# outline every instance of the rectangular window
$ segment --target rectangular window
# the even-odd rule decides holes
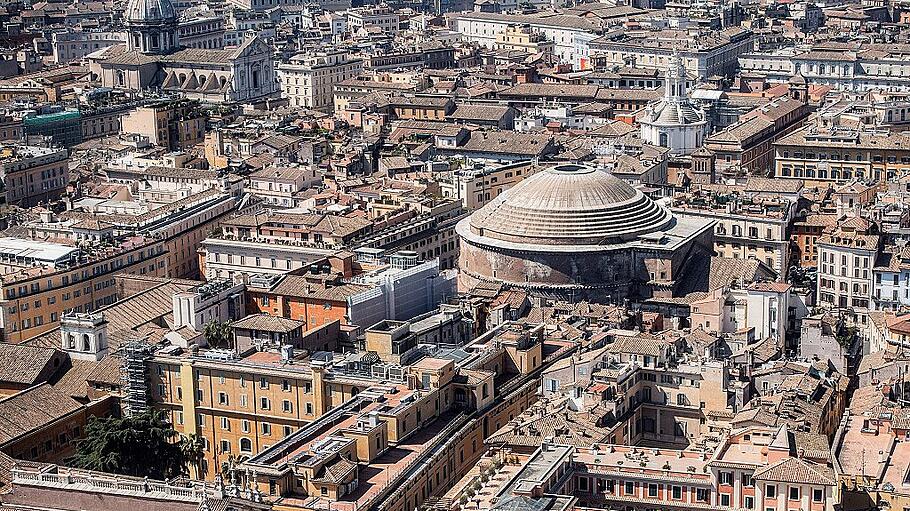
[[[679,486],[673,486],[672,489],[672,498],[678,500],[682,499],[682,488]]]
[[[754,480],[751,475],[752,474],[747,474],[743,473],[741,477],[742,481],[742,485],[746,487],[750,487],[754,486]]]
[[[270,423],[264,422],[261,425],[262,434],[265,435],[270,435],[271,433],[271,427]]]
[[[765,496],[768,498],[775,498],[776,496],[776,486],[774,485],[770,485],[770,484],[765,486]]]
[[[798,487],[789,487],[789,500],[793,501],[797,501],[800,500],[800,488]]]
[[[657,497],[658,495],[658,486],[655,484],[649,484],[648,487],[648,496],[651,497]]]
[[[813,502],[819,503],[824,501],[824,491],[821,489],[813,489]]]
[[[630,495],[634,494],[634,483],[630,482],[626,482],[625,485],[625,493],[626,495]]]

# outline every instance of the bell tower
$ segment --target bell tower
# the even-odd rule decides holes
[[[61,339],[61,348],[68,353],[70,358],[99,361],[108,353],[107,323],[102,313],[73,313],[62,316],[60,325]]]

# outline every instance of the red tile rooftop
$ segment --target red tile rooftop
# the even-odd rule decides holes
[[[882,466],[879,459],[879,452],[883,451],[887,454],[894,435],[888,432],[888,425],[882,425],[878,428],[873,424],[872,429],[879,429],[878,433],[863,431],[863,420],[875,418],[856,415],[848,417],[838,457],[838,461],[843,474],[848,476],[863,475],[874,478],[881,472]],[[906,458],[906,453],[897,453],[901,444],[897,444],[895,451],[898,457],[891,457],[891,465],[898,465],[898,471],[905,470],[909,463],[910,459],[904,459],[902,465],[899,458],[902,454]],[[900,487],[900,482],[896,482],[894,487]],[[897,478],[902,478],[902,473]]]
[[[732,443],[724,448],[717,460],[730,463],[763,465],[766,461],[766,456],[761,452],[768,446],[748,444]]]
[[[910,443],[906,442],[897,442],[887,459],[888,463],[887,467],[880,481],[880,484],[889,483],[895,488],[904,488],[908,466],[910,466]],[[867,457],[873,459],[866,463],[871,465],[876,460],[875,456],[879,456],[877,452]],[[885,454],[889,454],[886,447]]]
[[[273,364],[277,366],[283,365],[281,359],[281,355],[276,352],[271,352],[264,351],[252,353],[248,356],[243,358],[243,361],[259,364]]]
[[[444,367],[452,362],[450,360],[434,358],[430,357],[427,357],[412,365],[412,367],[422,369],[427,369],[431,370],[444,368]]]
[[[588,470],[596,471],[598,468],[612,471],[641,473],[656,471],[668,478],[672,473],[675,477],[689,477],[694,478],[705,477],[704,467],[707,463],[700,452],[695,451],[636,447],[620,445],[611,445],[601,444],[596,451],[592,449],[576,449],[573,459],[588,466]]]

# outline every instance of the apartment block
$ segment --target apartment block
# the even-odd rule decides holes
[[[59,198],[70,181],[69,158],[67,149],[12,145],[0,148],[0,172],[5,190],[5,202],[23,207],[30,207]]]

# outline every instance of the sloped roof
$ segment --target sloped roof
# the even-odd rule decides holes
[[[835,485],[834,471],[829,467],[802,460],[798,458],[788,457],[774,464],[757,469],[754,474],[755,480],[764,480],[791,483],[822,485]]]
[[[41,374],[54,358],[56,350],[49,348],[0,343],[0,381],[5,382],[30,385],[36,383]]]
[[[8,442],[79,410],[82,405],[73,399],[56,390],[50,385],[45,383],[28,389],[8,397],[0,401],[0,445]]]
[[[304,325],[304,322],[286,318],[273,316],[266,314],[253,314],[245,317],[231,324],[234,329],[245,329],[274,332],[289,332]]]

